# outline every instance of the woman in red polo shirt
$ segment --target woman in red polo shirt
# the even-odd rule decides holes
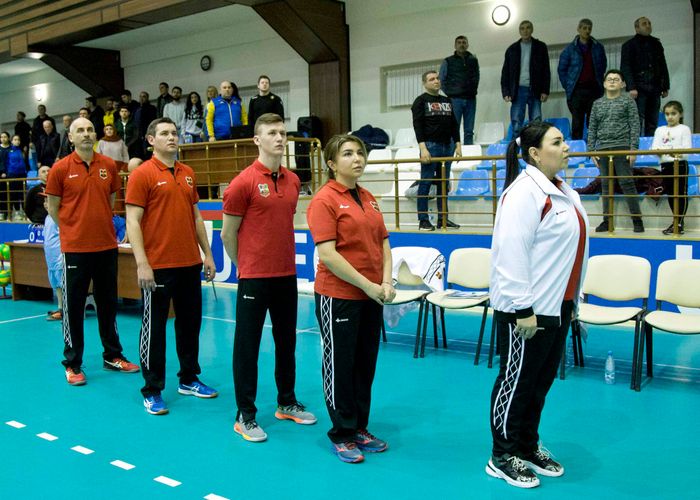
[[[364,460],[363,452],[383,452],[388,448],[387,443],[367,432],[371,397],[371,389],[376,366],[384,302],[390,302],[396,294],[392,284],[392,262],[387,230],[377,202],[370,192],[356,184],[365,170],[367,153],[364,143],[357,137],[350,135],[336,135],[328,142],[324,151],[329,179],[312,200],[307,213],[308,224],[319,255],[319,261],[315,284],[316,315],[321,329],[323,386],[326,404],[333,426],[328,433],[334,453],[344,462],[356,463]]]

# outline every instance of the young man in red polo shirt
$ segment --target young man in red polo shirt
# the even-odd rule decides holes
[[[69,138],[75,147],[75,152],[53,164],[47,181],[48,211],[60,230],[61,249],[64,254],[63,312],[64,362],[66,380],[71,385],[84,385],[87,379],[81,369],[84,347],[84,308],[90,282],[92,281],[100,335],[103,346],[103,369],[121,372],[137,372],[139,367],[124,358],[116,327],[117,291],[117,241],[112,220],[112,211],[116,191],[122,186],[115,161],[92,150],[96,140],[96,135],[93,124],[85,118],[78,118],[70,124]]]
[[[140,337],[140,358],[145,384],[141,391],[144,397],[144,406],[149,414],[162,415],[169,411],[161,396],[165,383],[165,369],[166,325],[171,298],[176,315],[175,335],[180,366],[178,393],[203,398],[215,398],[219,392],[199,381],[197,376],[201,371],[198,361],[199,340],[202,312],[201,273],[203,264],[206,280],[210,281],[215,277],[216,270],[203,221],[197,205],[199,201],[193,169],[176,160],[178,141],[177,127],[171,119],[163,117],[152,121],[147,130],[146,138],[153,149],[153,157],[131,173],[127,187],[126,204],[128,234],[137,264],[137,275],[143,295],[144,307]],[[204,254],[204,263],[200,256],[200,246]]]
[[[224,194],[222,240],[225,250],[237,269],[238,283],[233,361],[234,384],[238,410],[234,430],[246,440],[255,442],[264,441],[268,436],[257,423],[255,401],[257,390],[258,368],[257,364],[264,320],[269,310],[272,323],[272,333],[275,344],[275,378],[278,392],[276,418],[291,420],[299,424],[314,424],[317,418],[297,401],[294,390],[297,305],[297,291],[293,219],[298,199],[300,184],[298,177],[281,165],[286,143],[286,129],[280,115],[265,113],[255,123],[254,141],[260,150],[258,159],[232,180]]]

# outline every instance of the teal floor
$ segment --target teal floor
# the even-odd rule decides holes
[[[168,344],[168,377],[164,397],[172,412],[159,418],[144,413],[140,396],[141,375],[103,372],[95,316],[87,315],[85,366],[88,384],[80,388],[66,385],[61,365],[62,340],[59,324],[44,321],[48,303],[0,301],[0,345],[5,373],[0,406],[0,499],[197,498],[260,499],[459,499],[482,498],[700,498],[697,485],[698,416],[700,412],[700,385],[692,370],[684,382],[664,376],[664,365],[639,394],[629,390],[628,366],[620,360],[617,385],[604,385],[599,359],[592,355],[586,368],[568,368],[566,381],[556,381],[547,402],[540,432],[545,444],[567,468],[562,478],[543,478],[541,486],[532,491],[517,490],[483,473],[490,449],[489,397],[496,370],[474,365],[473,343],[478,325],[477,315],[453,315],[448,318],[449,350],[435,349],[429,343],[424,360],[411,358],[415,314],[409,314],[389,334],[389,342],[381,347],[375,386],[370,430],[390,443],[387,453],[368,456],[362,465],[343,464],[331,455],[325,432],[330,427],[322,396],[319,341],[310,297],[300,297],[297,354],[297,397],[320,417],[315,426],[302,426],[274,419],[273,344],[267,328],[260,353],[258,420],[270,437],[266,443],[247,443],[233,432],[234,402],[231,368],[234,297],[232,290],[219,288],[217,303],[207,288],[201,339],[202,380],[220,390],[218,399],[202,400],[177,395],[174,340]],[[118,326],[127,357],[137,362],[139,308],[120,308]],[[610,332],[591,331],[590,350],[594,353],[608,348],[592,341]],[[163,475],[182,484],[169,486],[153,480]],[[128,471],[110,464],[115,459],[135,466]],[[87,455],[71,450],[78,445],[94,451]],[[58,437],[52,441],[36,437],[43,432]],[[617,336],[625,340],[630,332],[620,329]],[[17,422],[25,426],[17,429],[6,422]],[[621,356],[627,342],[619,342]]]

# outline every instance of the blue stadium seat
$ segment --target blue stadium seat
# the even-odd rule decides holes
[[[666,114],[662,111],[659,112],[658,124],[659,128],[661,126],[665,126],[667,125],[667,121],[665,115]]]
[[[28,190],[35,186],[40,184],[41,182],[40,180],[36,179],[34,180],[30,180],[26,181],[26,189]],[[38,176],[38,171],[36,170],[31,170],[27,172],[27,177],[28,179],[37,178]]]
[[[700,165],[700,153],[695,153],[697,154],[692,154],[688,155],[688,163],[692,165]],[[692,134],[692,148],[696,149],[700,149],[700,134]]]
[[[571,126],[569,118],[563,117],[556,118],[550,118],[543,120],[557,127],[561,131],[563,135],[565,140],[571,140]]]
[[[582,188],[588,185],[600,175],[600,170],[596,167],[580,167],[573,171],[573,176],[571,179],[571,186],[573,189]],[[599,198],[599,194],[593,194],[589,195],[580,195],[587,199],[595,199]]]
[[[640,167],[658,167],[660,164],[660,159],[658,155],[652,154],[645,154],[636,156],[635,166]],[[642,151],[646,151],[651,150],[652,145],[653,141],[653,137],[640,137],[638,150]]]
[[[585,140],[566,140],[569,147],[569,153],[582,153],[587,151],[587,146]],[[588,157],[575,157],[569,158],[568,164],[569,168],[576,168],[580,166],[588,161]]]
[[[488,173],[484,170],[464,170],[461,175],[456,189],[453,195],[448,198],[453,199],[463,199],[481,196],[489,191],[489,179]]]
[[[700,194],[699,189],[699,180],[697,176],[697,169],[695,165],[689,164],[688,191],[688,196],[697,196]]]
[[[501,143],[496,143],[488,146],[485,156],[498,156],[505,155],[507,148],[507,144]],[[478,166],[477,164],[477,169],[488,170],[492,170],[492,160],[483,160]],[[497,169],[505,168],[505,160],[496,160]]]

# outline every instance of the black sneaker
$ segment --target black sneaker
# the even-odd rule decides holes
[[[460,228],[460,225],[455,223],[448,219],[446,222],[445,227],[449,229],[456,229]],[[437,225],[438,229],[443,227],[442,221],[438,221]]]
[[[435,226],[432,225],[429,220],[423,220],[419,221],[419,230],[422,231],[435,231]]]
[[[596,227],[595,232],[608,232],[609,230],[609,225],[607,220],[604,220],[600,225]]]
[[[522,460],[515,456],[511,456],[501,460],[490,458],[485,469],[486,473],[490,476],[503,479],[510,485],[521,488],[533,488],[539,486],[540,482],[536,474],[525,465]]]
[[[673,224],[672,224],[667,228],[661,232],[665,235],[670,235],[674,234],[673,229]],[[678,228],[678,234],[684,234],[684,230],[683,225],[679,225]]]
[[[538,474],[539,474],[551,477],[558,477],[564,475],[564,469],[562,465],[553,459],[549,451],[542,447],[541,447],[531,455],[523,457],[522,461]]]
[[[638,233],[642,233],[645,231],[642,219],[640,218],[634,218],[632,219],[633,225],[633,232]]]

